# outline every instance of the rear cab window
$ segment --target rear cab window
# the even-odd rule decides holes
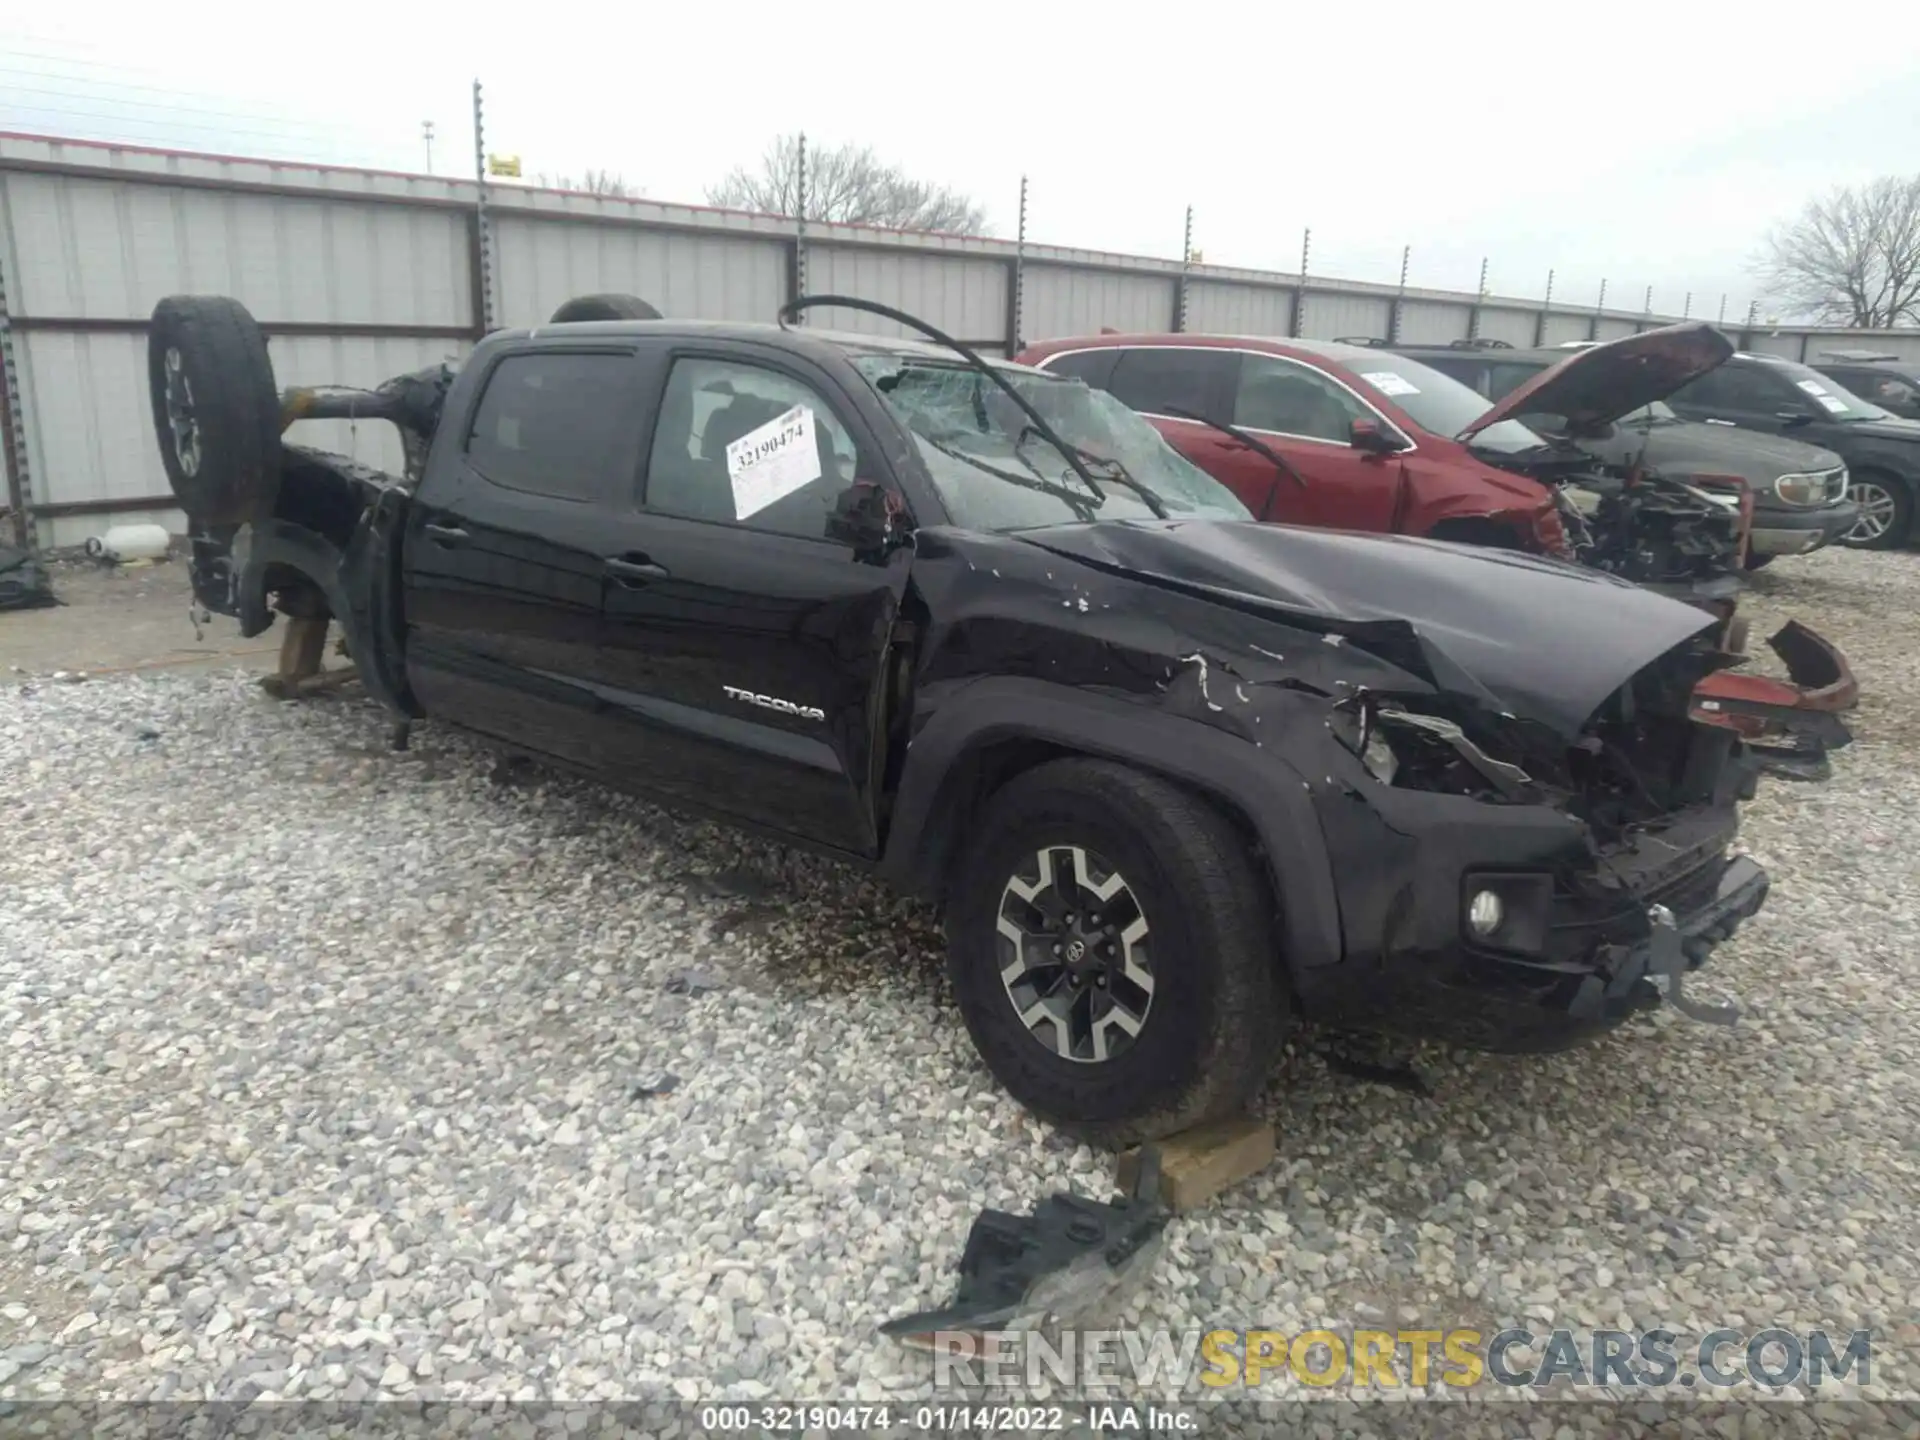
[[[486,480],[509,491],[574,502],[610,502],[630,493],[637,472],[643,407],[637,390],[638,372],[634,355],[623,351],[533,351],[513,352],[497,362],[488,376],[466,440],[468,466]]]

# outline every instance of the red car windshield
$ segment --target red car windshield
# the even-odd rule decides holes
[[[1469,386],[1419,362],[1385,352],[1370,352],[1363,357],[1342,362],[1345,370],[1379,392],[1428,432],[1449,438],[1456,437],[1490,408],[1488,400]],[[1518,421],[1504,420],[1471,437],[1473,447],[1509,454],[1535,449],[1546,443],[1540,435]]]

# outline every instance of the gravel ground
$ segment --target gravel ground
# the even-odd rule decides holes
[[[352,698],[280,706],[233,673],[14,684],[0,692],[0,1037],[0,1397],[875,1398],[928,1393],[925,1367],[873,1335],[878,1321],[944,1299],[967,1227],[982,1204],[1023,1210],[1059,1187],[1108,1195],[1111,1159],[1050,1133],[1002,1096],[971,1052],[945,983],[931,914],[848,872],[570,780],[502,773],[477,749],[426,726],[396,755],[376,709]],[[1262,1101],[1280,1131],[1278,1163],[1172,1229],[1152,1287],[1119,1320],[1165,1329],[1394,1325],[1877,1328],[1873,1394],[1909,1393],[1920,1303],[1916,1040],[1920,556],[1831,553],[1774,566],[1757,584],[1755,635],[1796,614],[1846,648],[1866,690],[1853,745],[1825,787],[1763,786],[1745,835],[1776,881],[1769,909],[1715,958],[1701,989],[1740,998],[1748,1018],[1727,1032],[1661,1014],[1580,1052],[1541,1059],[1423,1053],[1432,1100],[1342,1077],[1300,1040]],[[1617,1432],[1616,1414],[1570,1408],[1534,1435]],[[1735,1438],[1752,1432],[1704,1414],[1687,1428]]]

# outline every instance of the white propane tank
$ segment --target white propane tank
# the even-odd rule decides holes
[[[164,526],[149,523],[115,526],[109,528],[104,534],[86,539],[85,548],[88,555],[114,563],[160,559],[168,554],[171,536]]]

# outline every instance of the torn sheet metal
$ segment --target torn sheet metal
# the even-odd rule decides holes
[[[885,1321],[879,1332],[915,1348],[933,1348],[941,1334],[1066,1327],[1111,1315],[1153,1267],[1170,1213],[1162,1193],[1160,1153],[1152,1146],[1143,1149],[1133,1194],[1111,1203],[1097,1202],[1067,1191],[1049,1196],[1027,1217],[993,1209],[983,1210],[972,1225],[959,1265],[959,1282],[952,1300],[945,1306]]]

